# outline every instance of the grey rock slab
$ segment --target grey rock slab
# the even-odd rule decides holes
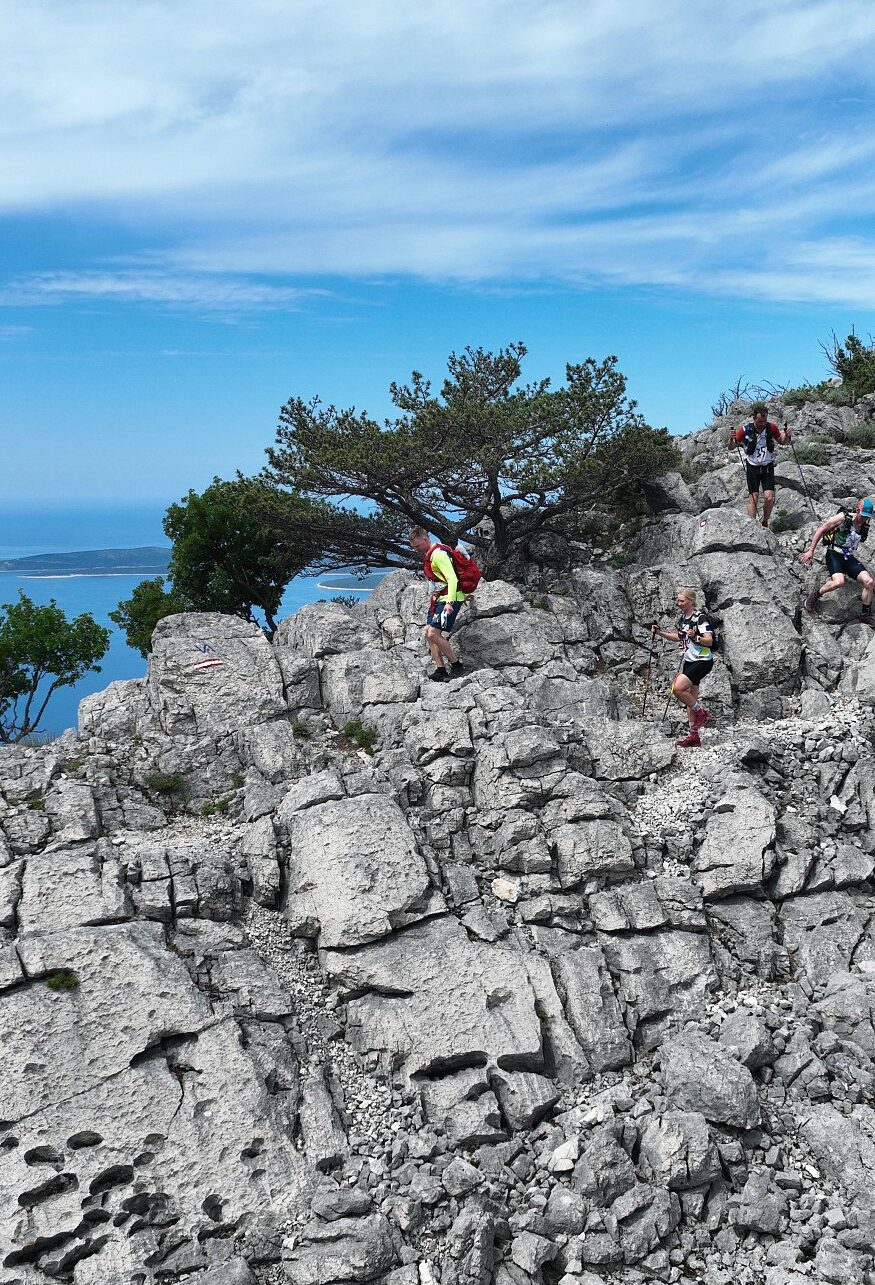
[[[779,611],[770,612],[768,629],[762,628],[763,608],[756,604],[732,603],[723,612],[723,657],[732,675],[733,683],[741,693],[767,687],[790,688],[798,683],[801,663],[803,641],[789,616]],[[750,644],[753,637],[757,639],[756,647]]]
[[[540,1023],[535,1011],[535,1000],[521,956],[515,951],[471,941],[456,919],[442,916],[413,926],[385,940],[343,951],[321,950],[324,972],[349,995],[347,1037],[358,1051],[378,1050],[392,1065],[406,1059],[409,1074],[426,1074],[479,1060],[506,1069],[540,1069],[543,1063]]]
[[[281,885],[281,874],[277,856],[277,844],[273,821],[268,815],[242,828],[241,853],[246,863],[253,885],[253,897],[257,904],[266,908],[274,908],[278,902]]]
[[[12,930],[16,924],[16,913],[21,894],[22,872],[24,868],[24,863],[19,861],[0,869],[0,929]]]
[[[254,768],[268,781],[274,784],[290,780],[299,774],[303,765],[303,757],[291,723],[286,719],[245,727],[239,735],[241,757],[245,766]]]
[[[610,972],[615,979],[627,1026],[640,1046],[647,1048],[658,1047],[670,1023],[700,1014],[718,981],[707,934],[675,930],[657,930],[646,934],[602,934],[600,940]]]
[[[640,725],[636,723],[606,723],[592,725],[587,731],[587,739],[594,766],[593,775],[600,780],[613,781],[640,780],[655,772],[661,772],[671,764],[677,754],[672,741],[660,738],[644,739]]]
[[[345,797],[346,791],[340,775],[333,769],[326,769],[322,771],[310,773],[289,786],[277,810],[277,819],[280,824],[286,823],[294,814],[312,806]]]
[[[279,657],[288,652],[318,659],[330,655],[348,653],[373,644],[377,641],[376,633],[366,617],[342,604],[329,602],[318,602],[305,605],[279,623],[273,639],[274,650]]]
[[[865,899],[855,894],[835,891],[789,898],[782,903],[779,914],[783,930],[783,942],[798,970],[804,973],[812,983],[825,983],[835,972],[846,971],[851,963],[875,962],[875,949],[869,927],[871,913],[865,905]]]
[[[367,1193],[357,1188],[337,1187],[317,1191],[312,1198],[310,1206],[313,1213],[325,1221],[336,1221],[340,1218],[361,1216],[372,1212],[372,1199]]]
[[[549,614],[529,609],[524,611],[504,612],[495,616],[474,618],[469,621],[462,620],[463,627],[459,633],[461,650],[465,663],[499,669],[514,666],[538,668],[562,653],[562,630]]]
[[[611,1207],[611,1213],[617,1222],[617,1234],[622,1251],[624,1261],[629,1264],[638,1262],[658,1246],[677,1226],[680,1221],[680,1205],[677,1195],[662,1188],[645,1184],[637,1184],[616,1199]]]
[[[700,1112],[707,1120],[746,1129],[752,1128],[760,1122],[760,1111],[755,1084],[748,1069],[739,1063],[714,1041],[697,1032],[686,1032],[681,1036],[665,1041],[660,1053],[666,1096],[671,1105],[681,1110]]]
[[[447,1263],[442,1279],[444,1285],[449,1285],[453,1279],[466,1285],[489,1285],[493,1279],[495,1230],[493,1215],[477,1200],[467,1202],[455,1219],[447,1235],[447,1246],[453,1261],[452,1267]],[[425,1285],[425,1273],[419,1283]]]
[[[723,897],[733,893],[758,891],[770,877],[774,866],[775,807],[752,786],[736,789],[723,795],[709,817],[702,842],[695,855],[693,866],[694,876],[706,898]]]
[[[729,1204],[731,1222],[742,1230],[753,1231],[763,1235],[778,1236],[786,1229],[789,1215],[789,1202],[787,1197],[780,1189],[772,1187],[768,1169],[750,1175],[742,1191],[731,1198]]]
[[[312,1066],[302,1078],[299,1117],[307,1160],[320,1172],[328,1172],[342,1165],[348,1153],[348,1145],[346,1135],[327,1083],[324,1069],[320,1066]]]
[[[73,843],[96,838],[100,832],[100,823],[92,790],[87,784],[68,780],[59,780],[52,785],[46,797],[46,810],[51,819],[56,842]]]
[[[686,1190],[710,1183],[721,1175],[720,1160],[716,1147],[710,1137],[707,1121],[699,1111],[668,1111],[659,1116],[649,1119],[641,1132],[639,1165],[653,1183],[675,1190]]]
[[[260,627],[238,618],[211,613],[183,613],[161,619],[154,632],[147,680],[150,703],[163,731],[169,735],[216,736],[280,717],[286,710],[282,676],[270,644]],[[220,662],[205,668],[208,661]]]
[[[501,1107],[502,1113],[512,1131],[528,1130],[549,1114],[561,1095],[560,1090],[551,1080],[534,1072],[514,1071],[499,1071],[492,1075],[491,1084]]]
[[[131,923],[126,925],[76,929],[25,939],[20,945],[21,961],[31,983],[4,996],[4,1021],[0,1027],[0,1047],[7,1072],[0,1084],[0,1118],[10,1121],[78,1094],[125,1069],[144,1050],[167,1036],[201,1030],[215,1020],[210,1005],[192,984],[182,961],[167,950],[159,924]],[[59,968],[72,971],[79,980],[76,989],[54,992],[41,979]]]
[[[396,1258],[390,1227],[383,1214],[375,1214],[362,1218],[343,1218],[327,1223],[321,1221],[308,1223],[295,1244],[283,1249],[283,1267],[286,1275],[293,1285],[332,1285],[336,1282],[370,1281],[388,1271],[395,1264]]]
[[[86,847],[57,851],[29,858],[23,873],[21,902],[19,908],[19,931],[22,938],[38,933],[53,933],[85,925],[121,921],[129,917],[119,861],[113,856],[105,852],[103,861],[95,845],[91,844]]]
[[[627,1065],[632,1059],[631,1045],[603,954],[598,946],[584,946],[559,955],[554,964],[557,987],[568,1020],[591,1069],[598,1072]]]
[[[419,693],[421,670],[416,658],[407,650],[398,648],[389,653],[373,650],[367,650],[327,657],[321,664],[321,685],[323,704],[338,721],[361,715],[367,721],[369,707],[404,705],[415,701]]]
[[[104,690],[85,697],[78,705],[78,724],[81,737],[99,736],[109,741],[122,741],[134,734],[139,723],[148,713],[148,691],[145,679],[111,682]]]
[[[456,1156],[441,1174],[441,1181],[449,1194],[458,1197],[466,1194],[481,1185],[484,1179],[480,1171],[462,1157]]]
[[[608,820],[571,822],[553,831],[551,838],[556,854],[556,863],[560,886],[564,889],[573,888],[591,878],[611,874],[624,874],[634,870],[631,845],[618,823]]]
[[[852,1040],[871,1058],[875,1059],[875,978],[871,971],[863,974],[843,972],[835,973],[828,979],[825,994],[814,1006],[825,1030],[834,1032],[839,1038]]]
[[[873,1139],[875,1127],[875,1112],[867,1106],[855,1106],[850,1115],[845,1115],[830,1104],[817,1104],[799,1119],[799,1131],[804,1141],[810,1149],[824,1176],[841,1188],[860,1208],[870,1214],[875,1210],[875,1188],[872,1183],[875,1170],[875,1143]]]
[[[740,1062],[751,1070],[755,1070],[770,1064],[775,1058],[777,1051],[768,1029],[763,1019],[753,1014],[740,1011],[728,1016],[721,1025],[719,1035],[719,1042]]]
[[[572,1185],[575,1190],[598,1205],[608,1205],[637,1184],[635,1168],[628,1154],[619,1141],[616,1125],[610,1124],[594,1128],[573,1172]]]
[[[396,927],[421,917],[431,906],[431,885],[425,864],[399,805],[388,795],[369,794],[322,803],[285,817],[289,848],[288,915],[291,921],[309,917],[319,924],[319,945],[328,948],[356,946],[390,934]]]
[[[451,706],[436,712],[426,712],[416,709],[404,719],[404,744],[414,764],[427,764],[445,753],[461,757],[472,755],[474,750],[467,713]]]
[[[536,1000],[536,1010],[540,1020],[544,1039],[546,1068],[550,1075],[563,1084],[572,1085],[591,1074],[589,1063],[566,1017],[551,970],[549,960],[542,955],[534,952],[530,952],[523,956],[523,963]]]

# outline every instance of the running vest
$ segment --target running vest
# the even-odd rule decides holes
[[[694,630],[696,635],[713,634],[715,631],[710,618],[706,613],[697,611],[691,617],[687,617],[680,613],[677,618],[677,630],[683,637],[687,630]],[[705,646],[689,638],[683,652],[683,660],[702,661],[712,659],[713,648]]]
[[[749,462],[753,465],[758,466],[767,465],[773,463],[775,458],[774,447],[774,434],[777,424],[768,423],[762,431],[758,432],[754,423],[750,422],[743,426],[744,438],[744,450]]]
[[[862,530],[858,531],[854,525],[852,515],[847,514],[839,527],[825,535],[823,539],[824,543],[845,557],[852,555],[867,538],[869,533],[869,522],[864,522]]]

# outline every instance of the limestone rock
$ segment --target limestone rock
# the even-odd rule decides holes
[[[183,613],[162,618],[153,635],[153,650],[149,662],[148,687],[150,703],[164,731],[171,736],[185,735],[216,736],[247,726],[276,719],[286,711],[282,677],[271,646],[261,629],[238,618],[210,613]],[[206,662],[218,663],[204,667]]]
[[[320,945],[327,948],[356,946],[389,934],[394,928],[421,917],[428,910],[431,887],[426,867],[398,804],[387,795],[368,794],[321,803],[287,817],[286,824],[290,852],[287,915],[292,923],[318,922]]]
[[[332,1285],[336,1282],[368,1281],[380,1276],[391,1268],[395,1261],[395,1251],[388,1222],[383,1215],[375,1214],[361,1219],[344,1218],[328,1223],[317,1221],[307,1224],[299,1240],[284,1251],[283,1265],[288,1279],[295,1285]]]
[[[693,1032],[688,1032],[663,1044],[660,1055],[666,1095],[670,1103],[681,1110],[699,1112],[708,1120],[747,1129],[759,1124],[760,1110],[754,1083],[749,1071],[706,1036]]]
[[[703,842],[696,854],[693,869],[706,898],[720,897],[733,893],[758,891],[770,877],[774,866],[775,808],[752,785],[743,789],[730,791],[719,800],[708,821]]]
[[[394,1066],[404,1059],[411,1075],[433,1074],[479,1058],[491,1065],[539,1069],[543,1063],[540,1026],[529,981],[518,952],[471,941],[456,920],[445,916],[418,924],[379,942],[342,951],[324,950],[322,956],[327,973],[341,989],[353,995],[348,1004],[348,1039],[359,1051],[377,1050]]]

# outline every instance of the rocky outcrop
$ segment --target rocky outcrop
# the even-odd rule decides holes
[[[794,557],[811,524],[791,471],[780,468],[787,530],[768,533],[743,516],[739,464],[725,458],[721,423],[685,443],[685,474],[651,491],[652,516],[627,537],[627,565],[612,567],[595,539],[519,580],[482,585],[457,634],[468,672],[444,686],[428,683],[420,633],[426,589],[408,573],[391,574],[361,607],[315,603],[281,624],[272,644],[254,627],[218,616],[176,616],[160,623],[146,680],[113,686],[82,703],[79,737],[0,753],[0,1279],[11,1284],[134,1285],[370,1282],[398,1285],[592,1285],[604,1282],[866,1281],[872,1272],[875,1106],[875,991],[872,646],[843,601],[812,622],[797,610],[804,582]],[[660,724],[663,699],[640,703],[651,619],[669,617],[678,584],[694,583],[723,621],[725,652],[703,692],[721,719],[699,751],[677,751]],[[805,469],[818,506],[874,482],[868,458],[841,445],[838,422],[829,470]],[[800,413],[798,442],[826,424]]]

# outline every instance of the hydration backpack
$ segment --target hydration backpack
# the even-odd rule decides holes
[[[695,628],[703,618],[710,626],[709,631],[712,635],[712,642],[709,648],[712,654],[718,654],[722,649],[722,642],[721,638],[722,622],[708,611],[697,611],[690,619]],[[678,619],[678,630],[682,630],[685,617],[681,615]]]
[[[753,422],[749,422],[743,426],[744,436],[744,450],[747,455],[753,455],[756,449],[758,434],[756,427]],[[768,421],[765,428],[767,452],[773,452],[775,439],[772,431],[778,426]]]
[[[447,553],[451,558],[458,582],[458,590],[467,595],[474,593],[482,578],[482,571],[476,562],[461,550],[442,543],[438,543],[430,548],[423,559],[423,572],[430,581],[439,581],[440,577],[431,569],[431,557],[435,550],[439,549]]]

